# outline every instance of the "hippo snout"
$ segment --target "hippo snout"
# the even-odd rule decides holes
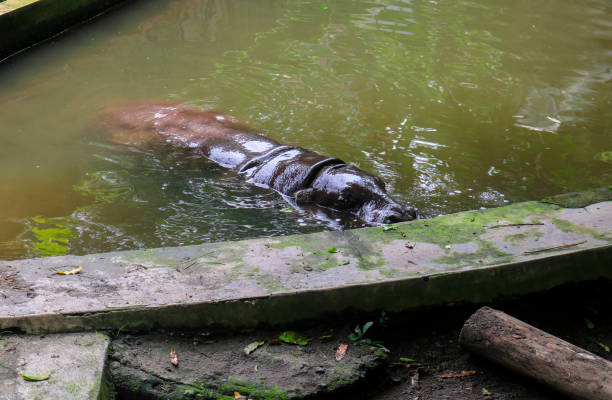
[[[418,218],[418,212],[416,208],[409,206],[399,205],[399,204],[388,208],[384,213],[382,223],[385,224],[395,223],[405,221],[410,221]]]
[[[387,224],[405,221],[410,221],[418,218],[419,216],[417,209],[413,207],[400,204],[389,198],[385,199],[379,199],[365,203],[359,210],[357,213],[361,220],[365,221],[373,225]]]

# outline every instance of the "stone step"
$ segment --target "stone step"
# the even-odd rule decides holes
[[[365,312],[383,309],[389,312],[459,302],[484,302],[502,296],[517,295],[551,288],[564,283],[612,276],[612,201],[602,201],[587,206],[571,196],[546,202],[525,202],[499,208],[465,212],[388,226],[260,239],[81,256],[68,256],[0,262],[0,329],[15,328],[32,333],[110,329],[127,330],[146,330],[154,328],[195,328],[212,325],[234,328],[286,324],[348,309]],[[579,197],[594,201],[610,199],[612,191],[606,189]],[[84,268],[76,275],[58,275],[57,270],[70,270],[80,266]]]
[[[0,400],[110,400],[114,398],[113,390],[105,376],[105,368],[110,339],[106,335],[97,333],[70,333],[68,334],[26,335],[6,334],[0,336]]]
[[[121,337],[113,342],[113,351],[110,364],[112,377],[118,391],[126,398],[169,399],[223,399],[282,400],[312,398],[337,393],[363,380],[367,373],[382,365],[386,355],[382,348],[362,343],[351,342],[345,337],[314,337],[307,345],[271,344],[269,340],[279,336],[268,332],[258,331],[254,333],[234,336],[202,336],[200,332],[185,333],[173,335],[159,333]],[[246,355],[243,348],[256,341],[266,342],[251,353]],[[336,361],[336,350],[344,343],[347,347],[344,357]],[[178,365],[171,364],[169,356],[171,349],[177,354]]]

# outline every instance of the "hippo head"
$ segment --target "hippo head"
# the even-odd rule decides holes
[[[310,188],[301,190],[295,193],[296,204],[315,204],[337,210],[346,211],[358,216],[362,220],[371,224],[384,224],[417,219],[417,210],[412,207],[403,205],[395,201],[387,193],[383,182],[379,177],[366,173],[353,165],[341,164],[324,167],[310,184]]]

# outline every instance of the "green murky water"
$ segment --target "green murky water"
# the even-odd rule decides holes
[[[228,113],[280,141],[342,158],[384,178],[393,197],[417,206],[427,216],[532,199],[611,184],[612,177],[612,4],[608,0],[502,1],[353,1],[151,0],[124,6],[85,26],[0,63],[0,259],[186,244],[339,228],[333,224],[289,209],[279,194],[247,184],[233,173],[178,150],[128,148],[107,143],[96,126],[94,116],[105,105],[132,100],[154,99],[187,103]]]

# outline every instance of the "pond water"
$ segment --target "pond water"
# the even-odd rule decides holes
[[[277,193],[250,185],[235,174],[181,150],[119,146],[105,140],[94,120],[99,110],[114,103],[149,99],[185,103],[230,114],[276,140],[340,158],[382,177],[393,197],[417,207],[428,216],[540,198],[548,195],[610,185],[612,179],[612,4],[607,0],[425,1],[185,0],[149,0],[123,6],[94,21],[0,63],[0,259],[179,245],[340,228],[335,224],[292,209]]]

